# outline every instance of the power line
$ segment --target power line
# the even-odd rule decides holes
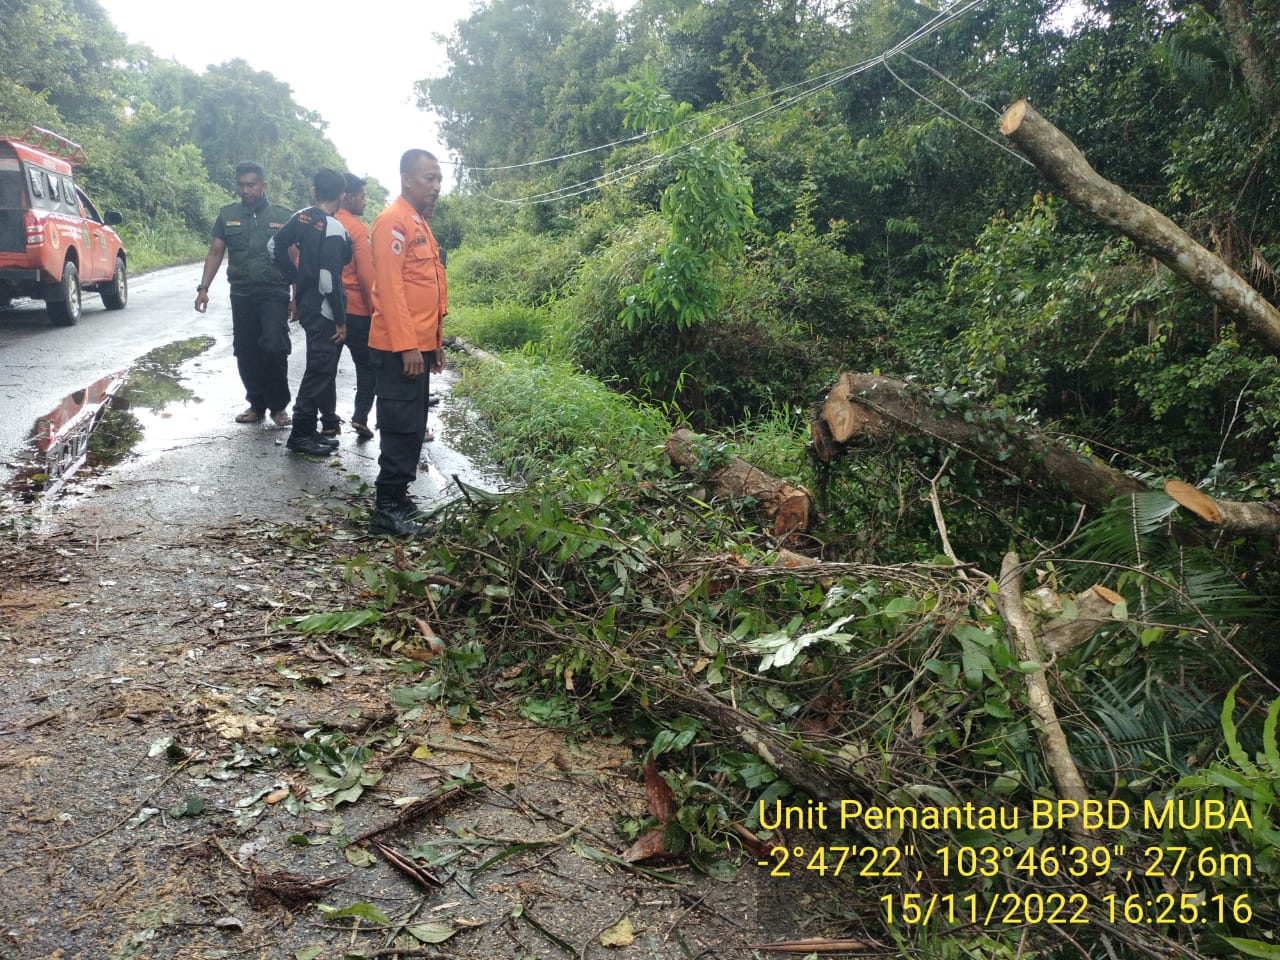
[[[976,99],[938,70],[930,65],[908,54],[903,54],[907,59],[930,72],[957,91],[968,100],[987,109],[998,117],[1002,114],[987,102]]]
[[[988,0],[971,0],[959,8],[938,14],[893,46],[876,56],[845,67],[812,77],[739,103],[717,107],[661,130],[645,132],[632,137],[554,157],[503,167],[484,167],[464,168],[468,173],[495,172],[537,166],[625,144],[703,120],[707,117],[759,101],[772,99],[784,92],[801,90],[761,110],[725,124],[687,142],[606,174],[541,193],[518,198],[503,198],[492,195],[478,181],[472,183],[480,194],[497,202],[514,205],[545,203],[573,198],[627,178],[634,173],[659,165],[702,142],[789,107],[879,65],[888,66],[887,61],[935,34],[984,4]],[[966,126],[962,119],[947,114]],[[921,95],[897,78],[917,95]],[[992,140],[1004,149],[1009,148]]]
[[[1008,146],[980,130],[918,91],[899,76],[886,60],[883,65],[890,75],[909,91],[948,117],[956,121],[989,142],[1013,156],[1020,161],[1030,166],[1035,166],[1032,162]]]

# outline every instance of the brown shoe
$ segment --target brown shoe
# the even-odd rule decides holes
[[[261,422],[264,418],[263,412],[252,408],[248,408],[234,418],[236,423],[247,424]]]
[[[292,424],[292,419],[287,411],[280,411],[271,413],[271,419],[274,425],[278,428],[283,428]]]

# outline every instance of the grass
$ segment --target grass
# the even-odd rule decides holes
[[[549,309],[512,301],[504,301],[496,303],[472,304],[449,313],[448,331],[490,351],[499,352],[519,349],[528,344],[536,344],[541,341],[549,323]]]
[[[160,221],[153,223],[126,224],[119,227],[119,232],[127,250],[130,272],[135,274],[149,269],[203,260],[208,250],[208,238],[191,231],[183,225],[174,221]]]
[[[472,411],[486,422],[488,453],[509,472],[527,476],[535,473],[589,470],[622,458],[648,460],[650,448],[661,444],[673,429],[662,411],[615,392],[566,364],[512,353],[504,363],[485,363],[467,374],[455,389],[455,395],[468,396]]]

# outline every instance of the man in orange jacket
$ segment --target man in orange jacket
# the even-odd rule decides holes
[[[375,507],[370,517],[369,533],[414,537],[424,532],[419,509],[407,492],[416,475],[426,428],[430,373],[443,371],[442,321],[447,311],[446,279],[439,248],[428,225],[443,183],[439,161],[426,150],[410,149],[400,158],[401,194],[376,220],[370,233],[375,276],[372,317],[368,341],[370,362],[374,372],[380,448]]]
[[[353,244],[353,258],[344,269],[342,279],[347,296],[347,335],[345,343],[352,357],[356,379],[354,407],[350,424],[360,442],[374,437],[368,422],[374,399],[374,373],[369,361],[368,340],[372,310],[372,300],[375,277],[368,229],[359,218],[364,214],[366,203],[365,180],[347,172],[345,176],[345,191],[341,206],[334,215],[347,230]]]

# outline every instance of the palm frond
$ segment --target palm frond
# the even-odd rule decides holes
[[[1220,736],[1217,702],[1193,685],[1154,683],[1145,677],[1113,680],[1102,678],[1092,683],[1078,696],[1077,705],[1093,724],[1077,723],[1069,725],[1072,751],[1086,775],[1098,782],[1133,781],[1161,771],[1183,775],[1192,772],[1191,758],[1206,738]]]

